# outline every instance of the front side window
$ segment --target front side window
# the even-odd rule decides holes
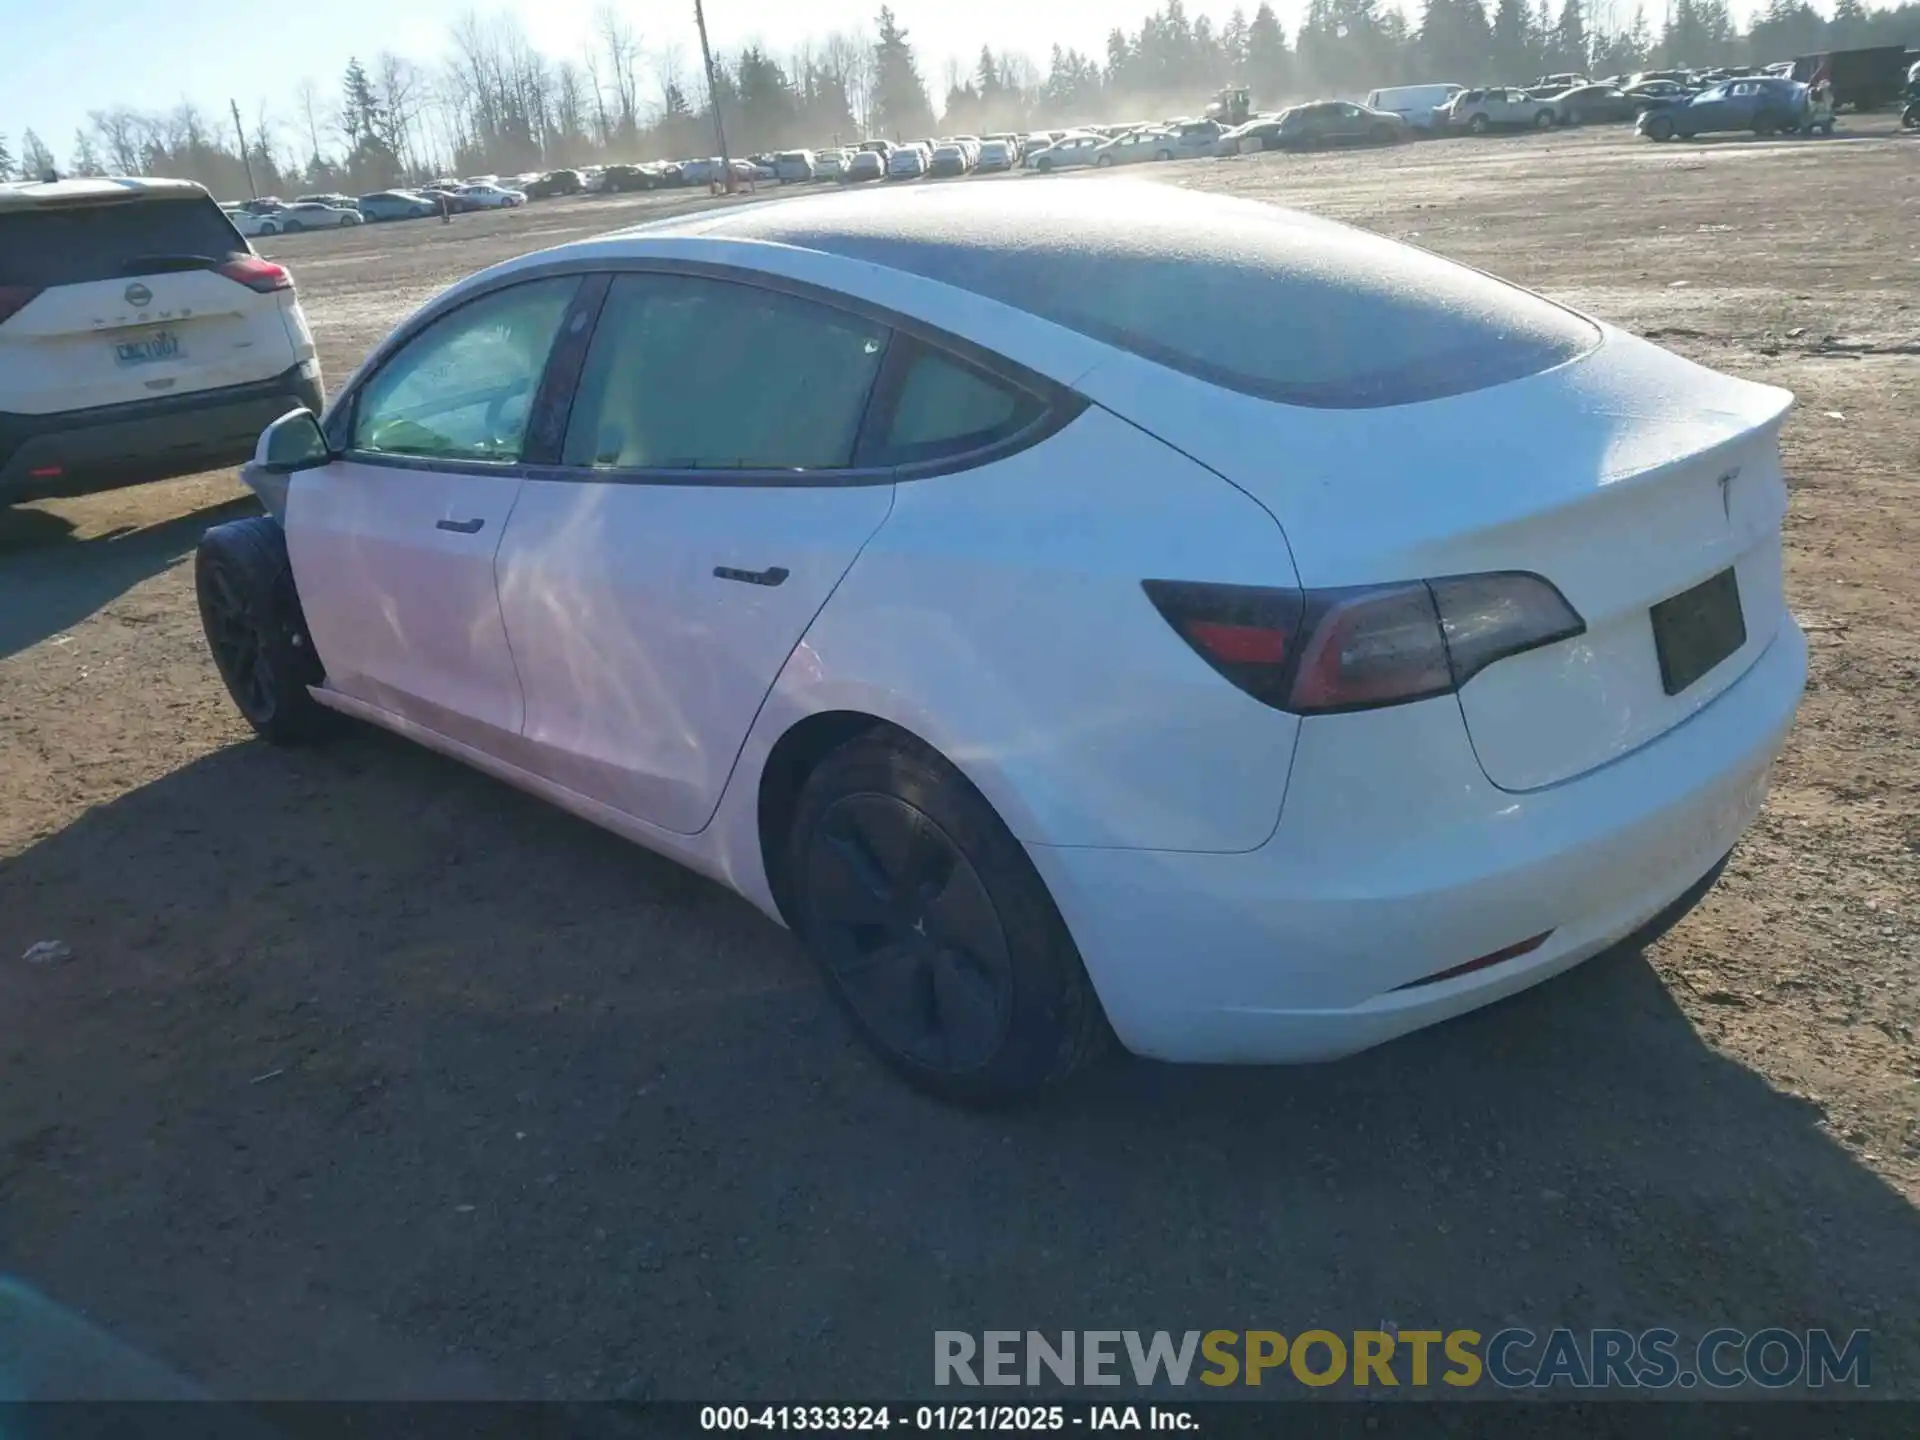
[[[563,463],[572,466],[625,469],[806,471],[847,467],[890,332],[880,324],[806,300],[751,285],[681,275],[632,273],[613,280],[584,367],[563,451]]]
[[[373,454],[455,461],[512,462],[519,460],[533,402],[548,356],[580,279],[569,275],[517,285],[481,297],[440,318],[400,349],[364,387],[355,404],[352,449]]]

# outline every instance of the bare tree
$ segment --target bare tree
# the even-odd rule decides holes
[[[871,129],[873,86],[873,47],[862,34],[836,31],[829,34],[821,44],[821,69],[840,84],[846,94],[852,113],[864,131]]]
[[[143,159],[140,141],[140,121],[136,113],[123,106],[109,111],[90,111],[89,119],[108,168],[116,175],[135,175],[141,172]]]
[[[320,156],[319,123],[324,106],[319,89],[310,77],[302,77],[295,89],[295,103],[304,120],[306,135],[309,142],[308,160],[318,160]]]
[[[380,107],[377,122],[380,133],[378,137],[409,170],[419,170],[420,163],[416,141],[416,127],[427,96],[426,75],[414,61],[388,52],[381,52],[376,59],[375,82]]]
[[[639,39],[617,10],[608,4],[597,11],[595,28],[606,66],[606,81],[614,96],[615,124],[624,135],[631,136],[639,129],[639,113],[636,68],[640,53]]]

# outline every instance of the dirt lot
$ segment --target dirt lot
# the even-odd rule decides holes
[[[1299,1070],[1181,1070],[1118,1059],[1046,1108],[990,1117],[945,1110],[893,1084],[853,1041],[787,936],[717,888],[474,774],[371,732],[296,754],[252,742],[203,655],[186,560],[201,529],[248,506],[232,475],[207,476],[0,513],[0,1266],[226,1394],[836,1396],[925,1391],[935,1329],[1594,1325],[1872,1328],[1874,1389],[1920,1396],[1920,1048],[1920,503],[1920,150],[1880,124],[1860,139],[1650,145],[1598,131],[1302,159],[1266,156],[1165,167],[1154,178],[1294,203],[1416,241],[1540,288],[1732,372],[1791,387],[1789,593],[1813,640],[1813,681],[1767,811],[1707,904],[1652,952],[1612,954],[1500,1007],[1339,1065]],[[264,243],[294,270],[336,382],[389,326],[442,285],[490,261],[659,212],[638,196]],[[72,946],[68,963],[30,967],[20,954],[44,938]]]

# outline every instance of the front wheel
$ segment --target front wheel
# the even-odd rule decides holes
[[[1468,128],[1471,133],[1477,136],[1482,136],[1486,134],[1489,128],[1489,121],[1484,114],[1472,116],[1468,123]]]
[[[1664,117],[1648,120],[1645,126],[1645,132],[1648,137],[1656,141],[1665,141],[1673,138],[1675,131],[1674,122]]]
[[[1543,110],[1537,114],[1534,128],[1544,130],[1552,128],[1555,122],[1554,113],[1550,110]]]
[[[1115,162],[1113,157],[1104,155],[1097,158],[1096,162],[1096,168],[1111,168]]]
[[[1174,158],[1173,153],[1169,150],[1164,149],[1157,152],[1155,156],[1156,160],[1162,162],[1169,162]]]
[[[285,232],[290,234],[295,233],[301,233],[305,227],[299,220],[290,220],[285,223],[284,228]]]
[[[1380,125],[1373,128],[1371,135],[1372,140],[1378,144],[1393,144],[1397,137],[1393,127],[1386,125]]]
[[[985,1105],[1024,1098],[1059,1083],[1098,1055],[1110,1032],[1077,950],[1027,853],[976,789],[946,761],[901,733],[882,728],[853,740],[825,759],[802,787],[789,853],[795,927],[863,1039],[909,1081],[948,1100]]]
[[[1037,162],[1036,168],[1039,173],[1045,174],[1050,173],[1053,168],[1053,162],[1049,159],[1043,159]]]
[[[294,744],[318,738],[326,732],[333,715],[313,699],[307,687],[319,684],[325,675],[308,635],[280,525],[269,517],[257,516],[213,527],[202,537],[195,556],[196,596],[209,651],[235,705],[257,734],[274,744]]]

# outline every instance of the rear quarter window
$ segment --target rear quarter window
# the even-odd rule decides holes
[[[202,195],[88,204],[68,204],[0,210],[0,285],[56,286],[161,273],[168,258],[203,255],[220,261],[250,253],[249,247],[213,200]]]

